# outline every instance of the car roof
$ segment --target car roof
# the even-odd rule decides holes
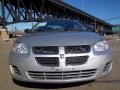
[[[45,19],[39,22],[46,22],[53,21],[57,21],[70,22],[79,22],[77,20],[75,21],[76,20],[64,19],[55,18],[51,19]]]

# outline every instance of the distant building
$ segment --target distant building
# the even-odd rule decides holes
[[[112,28],[112,31],[115,32],[120,32],[120,24],[116,25],[115,24]]]
[[[120,24],[116,24],[118,25],[114,25],[112,28],[112,32],[117,35],[120,36]]]

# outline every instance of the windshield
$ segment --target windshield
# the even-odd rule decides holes
[[[71,31],[69,30],[75,31],[79,31],[86,30],[86,28],[79,23],[77,22],[64,20],[62,21],[54,21],[40,22],[33,26],[33,29],[32,27],[31,32],[39,32],[42,31],[40,32],[51,31]]]
[[[95,30],[93,26],[92,25],[84,24],[86,23],[82,24],[82,26],[83,24],[85,28],[86,26],[87,31],[94,32],[95,32]]]

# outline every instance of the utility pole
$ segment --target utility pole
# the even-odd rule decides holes
[[[97,29],[96,18],[95,19],[94,25],[95,29],[94,27],[96,33],[97,31]]]

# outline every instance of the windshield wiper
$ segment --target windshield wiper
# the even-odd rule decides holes
[[[68,31],[80,31],[82,30],[78,29],[73,28],[75,29],[71,28],[66,28],[63,30]]]

